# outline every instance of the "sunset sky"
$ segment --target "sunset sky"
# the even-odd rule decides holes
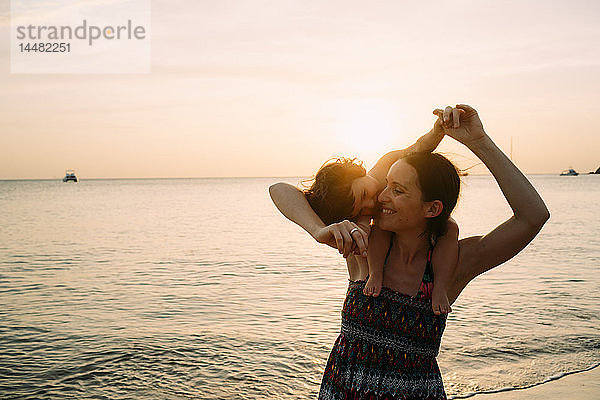
[[[214,1],[180,0],[153,2],[151,34],[152,61],[151,74],[10,74],[9,1],[0,0],[0,179],[59,178],[70,167],[82,178],[135,177],[298,176],[311,175],[326,159],[334,155],[357,156],[371,166],[380,154],[409,145],[434,123],[433,108],[464,102],[478,109],[489,135],[508,153],[512,136],[514,161],[525,173],[558,173],[569,166],[584,173],[599,167],[600,75],[600,1],[285,1]],[[478,162],[467,150],[447,137],[439,148],[464,168]],[[480,166],[472,172],[485,172]]]

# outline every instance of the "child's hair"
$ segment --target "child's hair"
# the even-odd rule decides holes
[[[417,172],[419,187],[422,193],[422,200],[425,202],[437,200],[441,201],[443,205],[442,211],[437,217],[427,219],[427,229],[426,233],[431,240],[435,240],[447,232],[448,220],[457,203],[460,190],[460,178],[456,166],[444,156],[438,153],[418,152],[404,157],[402,160],[412,166]]]
[[[361,162],[354,158],[350,159],[346,158],[335,158],[329,160],[321,167],[313,178],[304,182],[313,182],[303,192],[312,209],[321,219],[327,225],[353,217],[354,203],[354,198],[352,190],[352,183],[355,179],[366,176],[366,171]]]

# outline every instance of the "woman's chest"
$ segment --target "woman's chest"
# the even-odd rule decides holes
[[[425,269],[424,267],[418,267],[407,265],[385,265],[383,273],[383,286],[398,292],[413,296],[417,294],[421,285],[422,280]]]

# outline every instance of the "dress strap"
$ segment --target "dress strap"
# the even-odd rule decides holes
[[[426,284],[428,283],[432,283],[434,279],[433,269],[432,264],[432,259],[433,247],[431,247],[428,251],[426,267],[424,273],[422,280],[422,282]]]
[[[431,299],[433,288],[434,283],[433,282],[433,270],[431,261],[432,257],[433,248],[430,248],[428,252],[426,266],[420,286],[416,297],[421,298],[427,299]]]
[[[392,249],[393,244],[393,240],[394,234],[393,232],[392,235],[390,239],[388,249],[385,258],[384,262],[384,266],[387,265],[388,259]]]

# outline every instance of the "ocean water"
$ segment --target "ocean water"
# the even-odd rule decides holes
[[[336,251],[316,243],[298,227],[284,219],[270,202],[267,187],[278,179],[201,179],[83,180],[76,184],[50,180],[0,181],[0,398],[200,399],[316,399],[326,359],[340,329],[340,312],[347,285],[346,266]],[[599,364],[600,358],[600,212],[600,176],[563,177],[538,175],[530,177],[553,215],[539,236],[516,258],[474,280],[457,300],[448,321],[438,359],[448,395],[461,397],[484,391],[533,384],[554,376]],[[510,216],[510,210],[491,176],[471,176],[464,178],[463,193],[454,216],[461,228],[461,237],[485,233]],[[294,184],[301,179],[285,179]]]

